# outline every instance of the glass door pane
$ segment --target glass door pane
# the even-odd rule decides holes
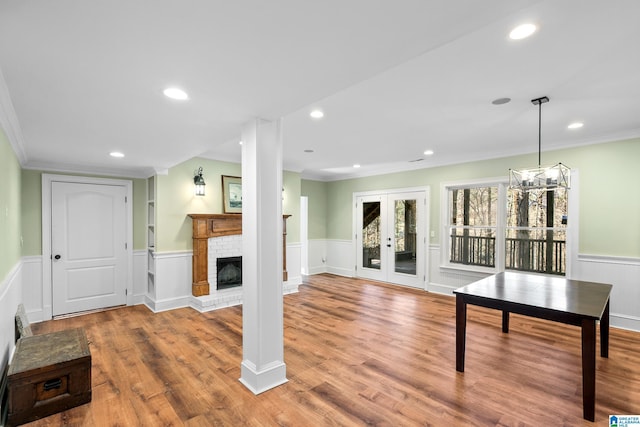
[[[394,192],[364,195],[355,199],[355,212],[356,275],[360,277],[424,289],[426,280],[426,249],[425,226],[428,222],[426,214],[426,191],[409,191],[405,192]]]
[[[381,269],[381,217],[380,219],[381,204],[378,200],[374,202],[364,202],[362,206],[362,267],[366,268]]]
[[[406,274],[415,275],[417,270],[416,265],[417,245],[416,220],[417,216],[416,203],[416,199],[401,199],[394,202],[394,246],[395,272]]]

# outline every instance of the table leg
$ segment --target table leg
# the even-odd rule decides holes
[[[507,311],[502,311],[502,332],[504,333],[508,333],[509,331],[509,312]]]
[[[466,318],[467,304],[462,296],[458,294],[456,297],[456,370],[459,372],[464,372],[465,352],[466,324]]]
[[[595,356],[596,350],[596,321],[593,319],[582,319],[582,366],[583,398],[583,414],[584,418],[590,421],[594,421],[595,415],[595,408],[596,360]]]
[[[601,357],[608,358],[609,344],[609,319],[610,315],[609,304],[609,300],[608,300],[605,307],[602,317],[600,320],[600,337],[601,353]]]

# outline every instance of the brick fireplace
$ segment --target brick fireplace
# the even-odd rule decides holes
[[[211,289],[219,290],[241,285],[241,275],[242,239],[242,235],[231,235],[227,236],[208,238],[208,281]],[[236,281],[239,267],[240,281]]]
[[[220,257],[236,257],[242,255],[242,214],[189,214],[192,220],[193,258],[192,263],[192,295],[196,297],[210,295],[210,286],[214,285],[213,289],[216,290],[217,280],[217,269],[215,260]],[[288,273],[286,269],[286,219],[291,215],[283,215],[283,281],[288,281]]]

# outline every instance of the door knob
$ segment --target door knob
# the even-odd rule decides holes
[[[58,254],[53,257],[57,260],[59,260],[61,257],[61,255]]]

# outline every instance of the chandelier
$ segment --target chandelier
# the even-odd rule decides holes
[[[538,146],[538,167],[519,170],[514,169],[510,169],[509,184],[509,188],[523,191],[540,190],[552,191],[561,188],[570,189],[570,168],[562,163],[558,163],[552,166],[545,167],[541,167],[541,116],[542,104],[549,102],[549,98],[545,96],[531,100],[532,104],[539,106]]]

